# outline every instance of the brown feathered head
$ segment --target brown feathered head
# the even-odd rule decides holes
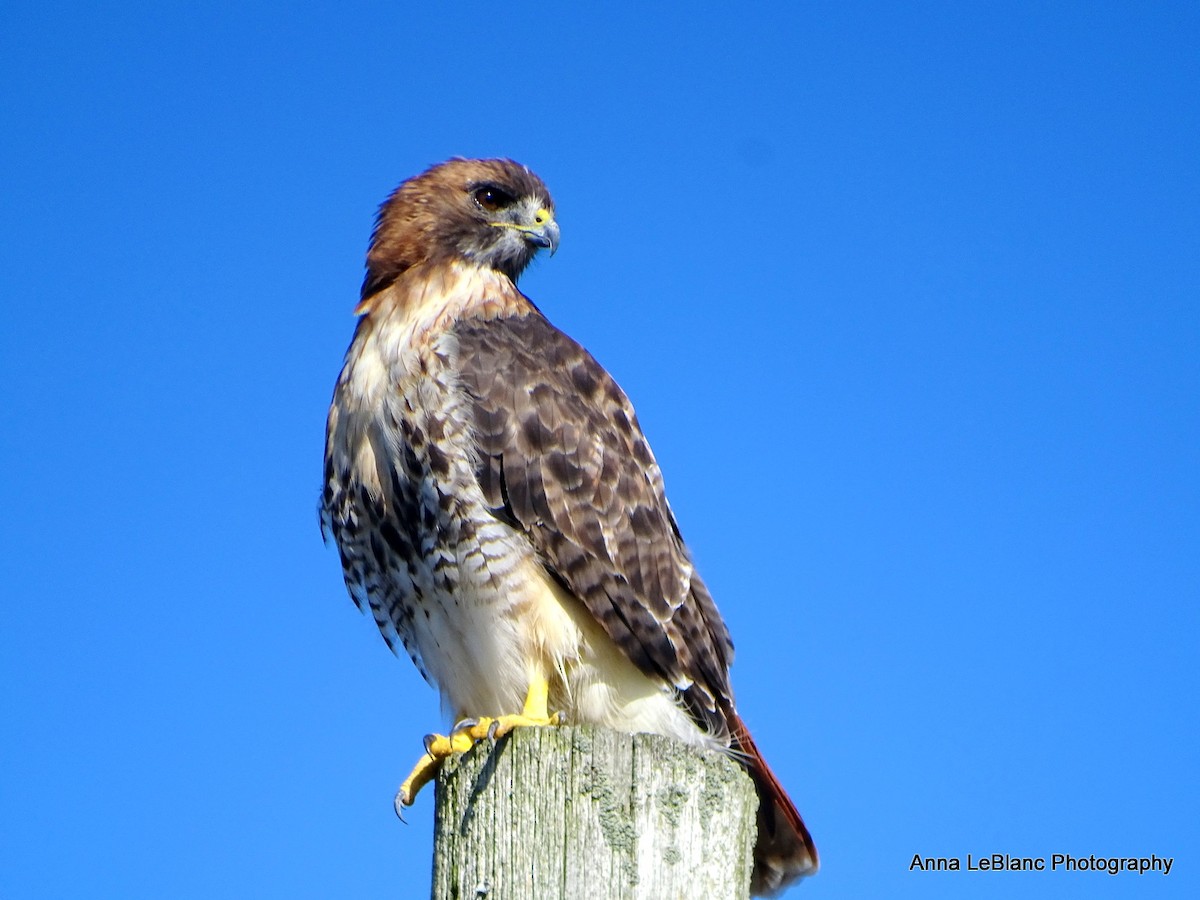
[[[557,249],[560,231],[554,219],[554,204],[544,183],[526,167],[507,159],[474,160],[456,158],[435,166],[401,184],[380,207],[367,256],[367,270],[360,295],[363,300],[386,287],[412,265],[460,259],[496,269],[515,281],[540,248]]]

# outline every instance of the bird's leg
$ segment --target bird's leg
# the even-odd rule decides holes
[[[435,776],[443,760],[452,754],[465,752],[478,741],[486,738],[492,740],[502,737],[518,726],[547,726],[560,724],[560,713],[548,714],[548,679],[540,673],[531,678],[522,713],[462,720],[448,735],[427,735],[425,739],[425,753],[402,784],[395,798],[395,805],[398,815],[404,806],[411,806],[418,792]]]

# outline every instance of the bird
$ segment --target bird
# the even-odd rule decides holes
[[[516,285],[539,251],[556,252],[561,234],[548,188],[530,169],[512,160],[452,158],[402,182],[380,206],[370,239],[354,334],[336,383],[328,415],[319,516],[322,532],[337,545],[347,590],[361,611],[369,612],[392,651],[405,650],[459,724],[447,735],[427,736],[425,753],[397,795],[397,810],[410,803],[447,755],[517,727],[573,722],[657,734],[728,753],[746,767],[760,796],[751,890],[768,897],[818,869],[818,851],[797,809],[767,764],[737,712],[729,676],[734,646],[717,606],[696,569],[666,496],[663,476],[625,392],[584,347],[561,332]]]

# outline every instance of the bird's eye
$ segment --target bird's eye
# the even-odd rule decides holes
[[[475,189],[473,197],[478,206],[489,212],[494,212],[513,204],[515,199],[503,190],[493,186],[486,186]]]

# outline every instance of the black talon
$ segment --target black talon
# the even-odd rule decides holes
[[[487,738],[489,742],[494,744],[496,740],[496,733],[500,724],[498,720],[493,720],[490,724],[487,731]]]
[[[439,737],[435,734],[426,734],[423,739],[423,743],[426,754],[432,758],[434,757],[432,750],[432,743]]]
[[[476,726],[479,722],[479,720],[475,718],[465,718],[454,725],[451,733],[457,733],[461,731],[465,731]]]
[[[394,809],[397,816],[401,822],[407,825],[408,824],[403,814],[403,809],[404,805],[402,797],[402,793],[398,791],[394,799]]]

